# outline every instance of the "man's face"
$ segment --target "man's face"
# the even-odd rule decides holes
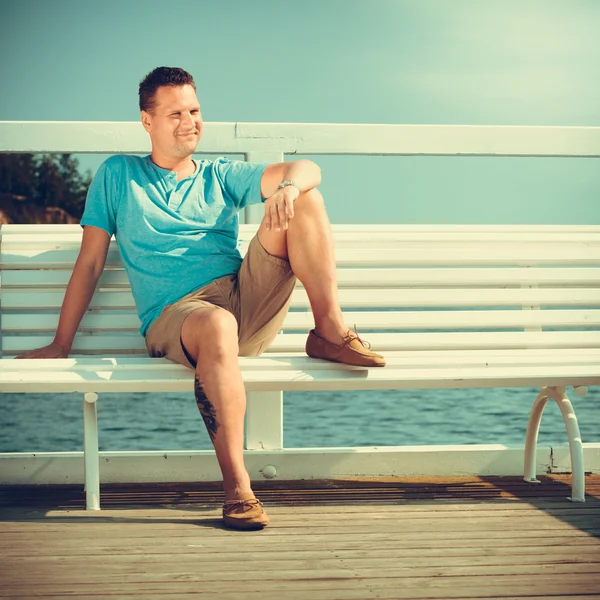
[[[151,113],[142,110],[142,122],[151,139],[153,151],[156,150],[161,154],[171,158],[178,159],[185,158],[194,152],[201,138],[203,123],[199,103],[192,85],[177,86],[162,86],[157,89],[155,96],[155,110]]]

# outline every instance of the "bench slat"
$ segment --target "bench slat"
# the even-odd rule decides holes
[[[459,247],[465,245],[492,246],[507,245],[516,245],[528,247],[537,246],[583,244],[596,245],[600,243],[600,233],[538,233],[534,232],[491,234],[485,232],[465,234],[454,232],[424,234],[401,232],[371,231],[341,232],[333,229],[333,240],[336,248],[343,249],[358,247],[365,249],[370,248],[390,248],[417,245],[444,247]],[[59,234],[55,232],[33,234],[3,234],[1,238],[3,253],[27,253],[53,250],[78,251],[82,240],[82,233],[73,233]],[[241,248],[246,249],[253,235],[241,233],[238,239]],[[110,247],[117,250],[116,240],[112,237]]]
[[[600,244],[575,243],[555,244],[500,244],[478,245],[475,253],[473,246],[466,244],[455,246],[411,243],[404,245],[395,244],[393,248],[336,248],[336,264],[341,267],[362,266],[376,267],[403,266],[559,266],[600,266]],[[78,256],[79,247],[71,249],[39,250],[34,249],[12,250],[3,244],[0,259],[0,268],[6,269],[52,268],[59,269],[72,268]],[[112,268],[121,266],[120,256],[116,247],[110,247],[107,257],[106,266]]]
[[[592,385],[600,382],[597,366],[582,366],[572,365],[489,367],[458,367],[454,365],[447,368],[412,368],[349,369],[279,370],[269,371],[242,369],[242,376],[247,390],[334,390],[415,389],[513,387],[525,387],[547,385]],[[108,365],[105,370],[99,369],[79,372],[76,367],[69,371],[48,371],[24,370],[16,364],[24,361],[6,361],[17,370],[9,371],[4,364],[0,379],[3,391],[16,393],[23,392],[55,393],[62,392],[128,392],[193,391],[193,371],[182,367],[177,370],[137,370],[133,367],[127,370],[115,371]]]
[[[427,287],[475,287],[529,285],[568,287],[600,287],[600,268],[584,267],[576,269],[568,268],[506,268],[374,268],[370,269],[350,268],[337,269],[338,287],[386,288]],[[23,288],[32,288],[36,291],[45,287],[61,288],[65,289],[71,276],[71,270],[7,270],[2,272],[2,289]],[[107,270],[103,272],[97,287],[129,287],[129,281],[123,269]]]
[[[444,233],[464,235],[482,232],[490,234],[535,233],[563,233],[574,234],[579,232],[600,233],[600,225],[593,225],[581,224],[577,225],[559,224],[454,224],[363,224],[335,223],[331,225],[334,232],[387,232],[391,231],[416,233],[420,235],[428,233]],[[16,234],[29,234],[34,235],[47,232],[68,233],[81,231],[80,225],[76,224],[7,224],[0,227],[0,233],[7,235]],[[255,232],[258,228],[258,224],[239,224],[240,235]]]
[[[592,331],[577,332],[575,337],[572,332],[533,332],[491,332],[403,333],[370,333],[364,338],[371,343],[374,350],[384,352],[391,350],[437,350],[537,348],[600,348],[600,332]],[[114,335],[76,335],[73,346],[73,353],[102,354],[146,353],[145,343],[142,337],[133,333],[130,335],[122,333]],[[49,344],[53,339],[53,335],[3,335],[3,355],[12,355]],[[266,352],[303,352],[307,334],[292,334],[279,334]]]
[[[509,289],[474,289],[469,291],[439,288],[441,289],[406,289],[402,290],[388,289],[377,290],[359,289],[340,289],[339,296],[342,307],[351,308],[374,308],[375,302],[377,307],[401,308],[416,307],[494,307],[517,306],[578,306],[587,307],[600,306],[600,288],[593,289],[577,288],[573,289],[533,288]],[[30,309],[60,309],[64,297],[64,292],[40,292],[36,294],[7,290],[3,292],[2,306],[4,311]],[[100,291],[95,293],[90,305],[90,309],[131,309],[135,308],[132,294],[128,291]],[[292,308],[306,308],[310,306],[306,292],[302,289],[295,289],[292,295]]]
[[[461,366],[498,367],[546,365],[572,365],[587,366],[600,365],[600,350],[593,348],[576,348],[574,349],[539,349],[468,351],[389,351],[386,356],[388,366],[425,368]],[[0,374],[4,371],[69,371],[75,368],[79,372],[101,370],[102,365],[113,370],[180,370],[182,366],[163,358],[157,359],[144,355],[133,357],[82,357],[63,359],[31,359],[20,361],[18,365],[11,365],[9,360],[0,362]],[[295,353],[273,353],[259,357],[239,357],[240,368],[248,370],[278,370],[311,368],[312,369],[331,369],[331,363]],[[344,370],[360,370],[364,368],[340,364],[335,367]]]
[[[457,329],[505,329],[543,327],[600,327],[600,310],[559,310],[527,311],[522,310],[502,311],[438,311],[416,312],[402,311],[344,312],[344,321],[350,327],[356,324],[360,331],[371,329],[387,330],[400,329],[450,330]],[[132,311],[126,314],[115,314],[107,312],[101,314],[85,313],[78,331],[102,332],[107,331],[139,331],[140,323],[137,314]],[[59,313],[50,314],[8,313],[2,317],[2,332],[55,331],[58,325]],[[311,312],[289,312],[282,329],[307,331],[315,327]]]
[[[456,240],[479,241],[572,241],[576,239],[592,241],[600,236],[600,226],[596,225],[492,225],[396,224],[332,224],[332,231],[335,241],[354,241],[359,243],[363,240],[379,239],[450,241]],[[15,241],[20,242],[28,239],[33,241],[51,239],[54,244],[59,233],[62,239],[81,239],[83,230],[78,224],[64,225],[41,224],[37,225],[10,224],[1,226],[0,238],[9,242]],[[239,224],[239,239],[248,240],[258,231],[258,224]]]

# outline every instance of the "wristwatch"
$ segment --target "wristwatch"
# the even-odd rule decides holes
[[[278,186],[278,190],[288,186],[292,186],[296,187],[300,191],[299,185],[295,182],[291,180],[283,180]]]

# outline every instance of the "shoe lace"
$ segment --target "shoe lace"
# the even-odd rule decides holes
[[[364,347],[368,349],[372,348],[370,343],[366,341],[361,339],[357,332],[356,324],[354,324],[354,336],[352,336],[352,332],[349,331],[348,335],[345,337],[345,341],[344,343],[345,345],[349,344],[352,340],[356,339],[361,343],[363,347]]]
[[[238,509],[243,509],[244,512],[251,509],[254,506],[262,506],[262,502],[255,498],[251,499],[236,501],[226,501],[224,505],[224,510],[228,513],[235,511]]]

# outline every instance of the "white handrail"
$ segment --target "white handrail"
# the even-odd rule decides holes
[[[347,155],[424,155],[600,157],[600,127],[554,126],[409,125],[393,124],[270,123],[206,122],[198,153],[209,154],[219,153],[320,154]],[[139,122],[0,121],[0,152],[117,153],[143,153],[151,151],[149,137]]]

